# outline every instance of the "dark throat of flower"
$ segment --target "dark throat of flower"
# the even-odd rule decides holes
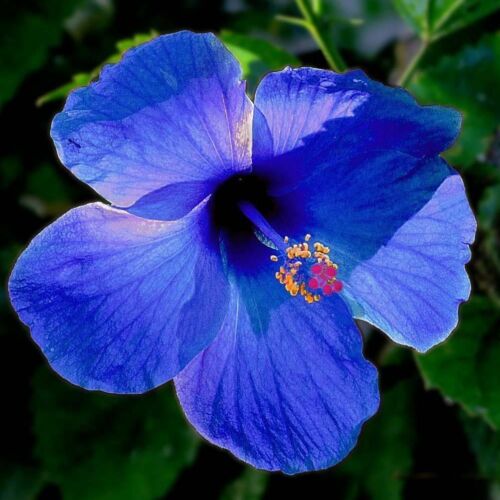
[[[276,232],[259,210],[250,201],[239,201],[238,207],[246,218],[253,224],[257,238],[264,244],[275,251],[270,256],[271,261],[276,263],[278,267],[275,277],[284,287],[287,292],[293,297],[300,296],[309,303],[319,302],[323,297],[327,297],[342,290],[344,284],[337,278],[338,266],[330,258],[330,248],[318,241],[312,243],[310,234],[306,234],[302,242],[293,241],[287,236],[282,236]]]

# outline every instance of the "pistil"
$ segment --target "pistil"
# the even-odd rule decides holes
[[[280,263],[279,269],[275,274],[276,279],[280,282],[291,296],[301,296],[309,303],[319,302],[322,298],[340,292],[344,286],[338,278],[338,265],[331,260],[329,247],[318,241],[311,243],[311,234],[305,235],[303,242],[294,242],[287,236],[283,237],[279,235],[260,212],[250,203],[245,201],[239,203],[240,210],[253,224],[257,231],[261,234],[270,242],[277,253],[269,256],[272,262]]]

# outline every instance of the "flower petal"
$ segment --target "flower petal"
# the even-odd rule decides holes
[[[153,196],[155,219],[176,218],[186,213],[204,199],[217,183],[236,172],[249,169],[252,105],[245,93],[245,83],[240,81],[241,69],[237,61],[213,34],[178,33],[162,36],[135,49],[129,50],[118,64],[105,67],[98,82],[71,93],[63,111],[55,117],[51,132],[61,161],[77,176],[114,204],[125,208],[138,203],[133,212],[139,215],[149,216],[147,194],[178,183],[175,197],[163,196],[163,205]],[[181,211],[177,200],[185,198]]]
[[[459,113],[451,109],[431,106],[422,107],[403,89],[387,87],[371,80],[361,71],[353,71],[342,74],[310,68],[288,69],[267,75],[258,87],[255,100],[255,114],[253,132],[253,154],[254,172],[271,178],[275,190],[308,175],[328,160],[333,168],[335,163],[355,152],[388,149],[419,157],[430,157],[438,154],[451,146],[459,132],[461,119]]]
[[[249,245],[243,250],[228,314],[219,334],[213,343],[187,366],[175,379],[178,396],[189,420],[203,436],[213,443],[228,449],[238,457],[256,467],[269,470],[281,470],[289,474],[330,467],[345,457],[355,444],[363,422],[375,413],[378,406],[377,370],[363,357],[361,337],[346,306],[338,296],[320,303],[308,304],[301,298],[291,298],[274,278],[274,267],[269,265],[269,250]],[[255,266],[253,273],[249,262]]]
[[[319,169],[298,187],[277,198],[280,208],[271,223],[281,233],[299,239],[303,237],[304,228],[318,240],[331,247],[331,259],[339,265],[338,276],[345,285],[343,294],[349,301],[355,316],[370,322],[382,329],[395,341],[424,351],[446,338],[456,325],[458,305],[468,298],[470,285],[463,265],[471,258],[468,246],[474,238],[475,223],[460,177],[440,158],[417,158],[393,151],[367,152],[361,151],[331,167]]]
[[[429,202],[415,215],[398,230],[386,245],[382,246],[374,256],[354,269],[345,284],[345,294],[357,317],[373,324],[384,331],[396,342],[411,346],[422,352],[444,340],[457,325],[459,305],[470,296],[470,283],[464,266],[470,259],[469,245],[473,242],[476,228],[476,223],[465,194],[463,183],[459,175],[452,175],[443,182]]]
[[[304,227],[315,238],[332,248],[332,258],[339,266],[339,278],[344,281],[356,266],[369,259],[392,238],[396,231],[429,201],[438,187],[450,173],[450,167],[440,158],[418,158],[396,151],[353,151],[350,157],[318,169],[295,188],[275,198],[279,208],[271,222],[277,231],[297,239],[303,238]]]
[[[185,217],[174,222],[146,220],[99,203],[94,203],[70,211],[37,236],[18,260],[11,276],[9,285],[12,304],[55,370],[71,382],[86,388],[116,393],[140,393],[164,383],[178,373],[188,362],[211,342],[219,330],[229,289],[222,267],[217,237],[208,224],[209,211],[204,203]]]

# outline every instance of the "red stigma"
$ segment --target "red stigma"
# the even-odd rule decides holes
[[[320,242],[310,243],[311,235],[307,234],[303,243],[292,243],[287,236],[283,239],[288,245],[282,255],[284,260],[275,276],[278,281],[284,286],[286,291],[293,296],[302,296],[306,302],[310,304],[320,301],[322,297],[330,296],[341,291],[343,287],[342,283],[337,279],[338,267],[329,256],[330,248]],[[271,259],[274,263],[280,261],[278,256],[272,254]]]
[[[325,269],[325,274],[330,278],[332,278],[336,276],[337,272],[335,268],[333,267],[327,267],[326,271]]]
[[[314,264],[311,268],[311,272],[316,275],[320,275],[322,273],[323,267],[321,264]]]
[[[314,290],[319,288],[319,283],[317,279],[315,278],[311,278],[308,284],[310,289]]]

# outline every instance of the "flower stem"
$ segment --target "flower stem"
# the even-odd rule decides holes
[[[305,22],[304,26],[309,32],[312,37],[315,41],[322,52],[330,67],[335,71],[340,72],[345,70],[346,66],[338,50],[329,33],[327,32],[328,26],[324,24],[315,12],[307,0],[296,0],[296,4],[302,15]]]
[[[426,41],[422,41],[419,48],[396,82],[397,85],[403,87],[407,85],[411,79],[414,73],[427,50],[430,44]]]

